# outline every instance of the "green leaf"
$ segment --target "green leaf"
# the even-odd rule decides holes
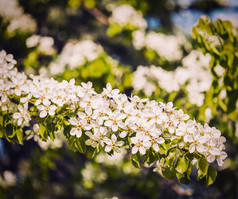
[[[234,56],[231,51],[228,55],[227,53],[228,61],[227,59],[227,64],[231,69],[233,65]]]
[[[154,152],[155,151],[149,150],[147,150],[145,160],[144,158],[144,162],[145,162],[149,165],[153,163],[157,160],[156,155]]]
[[[188,174],[187,173],[187,172],[183,173],[176,173],[176,176],[180,183],[188,185],[186,184],[188,184],[192,181],[191,180]]]
[[[175,159],[176,157],[176,151],[173,147],[172,149],[168,151],[168,156],[166,158],[166,162],[168,166],[172,167]]]
[[[175,165],[176,172],[177,170],[179,173],[183,173],[187,171],[189,165],[189,161],[186,156],[179,156]]]
[[[162,154],[165,154],[167,157],[167,152],[169,151],[170,147],[170,143],[164,143],[159,146],[160,150],[161,155]]]
[[[182,141],[182,139],[176,138],[177,139],[173,139],[170,144],[172,146],[176,145]]]
[[[9,139],[14,137],[15,136],[15,132],[12,124],[7,124],[6,129],[6,138],[10,138]]]
[[[56,140],[55,139],[55,133],[53,131],[49,131],[49,136],[52,141]]]
[[[166,167],[164,168],[162,168],[162,173],[164,177],[171,180],[175,178],[176,176],[176,172],[174,168]]]
[[[0,126],[3,126],[3,117],[4,116],[0,115]]]
[[[68,125],[64,127],[64,131],[63,132],[66,138],[69,139],[71,137],[70,132],[71,128],[70,125]]]
[[[86,150],[86,147],[85,140],[82,136],[79,138],[75,138],[74,143],[74,145],[78,152],[79,151],[81,153],[85,154]]]
[[[122,30],[121,26],[117,23],[113,23],[115,24],[111,24],[107,30],[107,32],[108,36],[113,37],[120,33]]]
[[[100,150],[100,144],[97,144],[96,148],[94,150],[91,158],[93,158],[97,155],[99,154]]]
[[[72,136],[68,138],[68,143],[71,149],[75,152],[77,151],[74,145],[74,139],[76,139]]]
[[[40,129],[39,127],[40,134],[43,139],[47,140],[48,136],[46,128],[44,125],[40,124]]]
[[[88,72],[89,76],[90,77],[94,78],[98,78],[102,77],[102,75],[107,73],[109,69],[108,68],[107,64],[101,59],[97,59],[95,60],[89,64],[86,68]]]
[[[210,164],[207,172],[206,181],[207,186],[208,186],[214,183],[215,180],[217,176],[217,172],[215,168],[212,166]]]
[[[204,158],[206,157],[201,157],[198,161],[198,169],[197,176],[197,180],[199,180],[205,177],[207,173],[208,167],[209,165],[206,159]]]
[[[192,154],[188,152],[185,154],[187,158],[191,161],[194,159],[194,154]]]
[[[141,168],[139,159],[140,159],[138,155],[139,154],[132,154],[132,156],[131,160],[133,165],[137,168]]]
[[[0,138],[4,137],[4,129],[1,125],[0,128]]]
[[[15,131],[19,144],[23,145],[23,133],[22,129],[16,129],[16,131]]]
[[[201,157],[198,161],[198,169],[199,169],[201,173],[206,175],[208,168],[209,165],[205,157]]]

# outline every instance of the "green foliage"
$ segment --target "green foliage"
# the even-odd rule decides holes
[[[232,23],[228,21],[223,21],[219,19],[215,22],[211,22],[208,18],[201,18],[197,24],[193,29],[192,35],[194,39],[196,39],[198,47],[205,53],[209,53],[212,58],[210,62],[210,67],[213,74],[213,81],[211,89],[207,92],[207,96],[205,104],[210,106],[213,114],[219,114],[219,120],[222,121],[229,120],[234,121],[237,117],[238,119],[236,103],[238,99],[238,72],[237,68],[238,58],[238,37],[237,28],[233,27]],[[219,64],[223,69],[224,73],[223,71],[220,75],[216,68]],[[219,94],[225,91],[226,97],[222,99]],[[233,134],[231,138],[237,141],[237,140]]]
[[[208,169],[209,165],[207,161],[204,157],[201,157],[198,161],[198,168],[197,179],[199,180],[206,176],[207,174]]]
[[[209,166],[206,177],[206,182],[207,186],[208,186],[214,183],[215,180],[217,176],[217,172],[215,168],[213,166],[209,165]]]

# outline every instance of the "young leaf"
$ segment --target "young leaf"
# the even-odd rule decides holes
[[[180,173],[176,173],[176,176],[180,183],[188,185],[186,184],[189,184],[191,181],[189,175],[188,176],[187,172],[183,173],[182,174]]]
[[[93,158],[98,154],[100,153],[100,144],[97,144],[96,148],[95,148],[91,158]]]
[[[138,155],[136,154],[132,154],[132,159],[131,157],[132,163],[136,168],[141,168]]]
[[[77,150],[78,152],[79,150],[79,152],[84,154],[86,152],[86,148],[85,141],[83,137],[79,137],[81,138],[75,138],[74,145]]]
[[[23,145],[23,133],[22,129],[16,129],[16,131],[15,131],[19,144]]]
[[[214,183],[215,180],[217,176],[217,172],[215,168],[212,166],[210,164],[207,172],[206,181],[207,186],[208,186]]]
[[[164,177],[171,180],[175,178],[176,176],[176,172],[174,168],[173,168],[166,167],[162,169],[162,173]]]
[[[9,139],[13,138],[15,136],[15,132],[12,124],[7,124],[6,129],[6,138]]]
[[[2,126],[0,126],[0,138],[4,137],[4,130]]]
[[[2,128],[3,124],[3,117],[4,116],[0,115],[0,125]]]
[[[52,141],[56,140],[55,139],[55,133],[53,131],[49,131],[49,136]]]
[[[187,171],[189,165],[189,161],[186,156],[179,156],[175,165],[176,172],[177,170],[179,173],[183,173]]]
[[[46,128],[44,125],[40,124],[40,130],[39,128],[40,135],[41,135],[43,139],[47,140],[48,136]]]
[[[68,125],[64,127],[64,131],[63,132],[66,138],[69,139],[71,137],[70,133],[71,127]]]
[[[201,174],[206,175],[208,168],[209,165],[205,157],[201,157],[198,161],[198,168],[201,173]]]
[[[199,180],[205,177],[207,173],[208,167],[209,165],[205,157],[201,157],[198,161],[198,169],[197,176],[197,180]]]

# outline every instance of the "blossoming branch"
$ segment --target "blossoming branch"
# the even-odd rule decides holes
[[[124,94],[120,93],[118,89],[113,89],[109,82],[101,93],[96,93],[93,88],[91,82],[75,85],[75,80],[65,81],[59,82],[53,79],[45,78],[38,76],[30,75],[30,79],[23,73],[19,72],[14,66],[16,62],[11,55],[2,50],[0,53],[0,103],[1,107],[0,111],[0,125],[1,127],[0,136],[5,137],[8,141],[23,144],[23,140],[29,135],[25,135],[25,128],[32,129],[32,134],[37,133],[41,139],[45,141],[49,139],[54,140],[56,131],[62,129],[72,149],[84,153],[91,148],[94,148],[94,155],[98,153],[102,150],[110,154],[116,152],[120,152],[123,147],[130,153],[133,164],[138,167],[146,164],[151,165],[156,163],[155,171],[159,172],[164,176],[170,179],[177,177],[181,183],[189,184],[192,165],[196,166],[198,170],[198,180],[206,176],[208,185],[212,184],[216,177],[216,171],[214,167],[208,164],[216,160],[219,166],[222,166],[224,160],[227,156],[224,145],[225,139],[215,127],[211,127],[207,124],[202,125],[191,119],[180,109],[178,110],[174,107],[172,101],[166,104],[139,98],[138,96],[134,96],[128,97]],[[33,128],[36,124],[40,128]],[[33,129],[38,129],[36,133]]]

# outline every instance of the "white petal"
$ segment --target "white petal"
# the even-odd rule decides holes
[[[223,151],[222,151],[220,155],[221,158],[223,159],[227,158],[227,153]]]
[[[193,144],[191,144],[189,148],[189,152],[192,153],[195,151],[195,145]]]
[[[71,136],[72,135],[75,135],[77,130],[77,128],[72,128],[70,131]]]
[[[93,142],[89,139],[87,140],[86,140],[85,144],[90,146],[92,143]]]
[[[200,138],[199,136],[199,143],[204,144],[206,142],[207,138],[205,136],[201,136]]]
[[[107,145],[105,148],[106,153],[107,152],[110,152],[112,148],[110,147],[112,146]]]
[[[220,151],[218,148],[214,148],[214,146],[210,151],[211,154],[214,155],[220,155],[221,152]]]
[[[153,148],[157,153],[159,151],[159,147],[157,143],[155,143],[153,144]]]
[[[224,162],[221,158],[217,158],[217,162],[219,166],[221,166],[225,163]]]
[[[40,104],[41,102],[41,100],[39,99],[37,100],[36,100],[35,104],[36,106]]]
[[[112,87],[110,83],[107,83],[106,87],[108,91],[111,91],[112,89]]]
[[[18,110],[22,113],[24,110],[22,106],[20,105],[18,105]]]
[[[126,137],[127,133],[126,131],[122,131],[119,136],[122,138]]]
[[[77,125],[78,121],[76,118],[70,118],[69,120],[70,124],[74,125],[75,127]]]
[[[113,125],[112,127],[112,131],[115,132],[118,130],[118,126],[117,125]]]
[[[117,141],[117,146],[123,146],[124,142],[123,141],[119,141],[118,143]]]
[[[184,138],[184,142],[192,142],[193,140],[192,136],[190,135],[185,135]]]
[[[169,133],[173,134],[174,132],[174,127],[169,127],[168,131],[169,129]]]
[[[40,117],[42,118],[46,117],[47,113],[46,110],[44,110],[40,112]]]
[[[146,150],[145,148],[141,146],[140,148],[139,146],[139,151],[143,156],[145,154]]]
[[[207,158],[207,160],[209,163],[213,163],[211,162],[215,161],[215,156],[211,155],[210,154]]]
[[[18,127],[19,126],[22,124],[23,120],[24,119],[20,117],[18,120],[17,125],[18,123]]]
[[[76,133],[76,137],[79,137],[77,138],[81,137],[82,133],[82,130],[77,130]]]
[[[49,110],[49,115],[52,115],[50,116],[55,115],[55,111],[53,110]]]
[[[86,114],[82,112],[79,112],[77,113],[78,117],[82,119],[86,117]]]
[[[85,113],[88,115],[91,115],[92,113],[92,109],[90,107],[86,107],[85,109]]]
[[[203,145],[199,144],[196,146],[197,151],[201,153],[204,152],[204,148]]]
[[[6,94],[2,94],[1,99],[1,100],[3,103],[7,101],[7,95]]]
[[[108,127],[111,127],[113,123],[111,120],[106,120],[108,121],[105,121],[104,125]]]
[[[43,103],[45,106],[49,106],[50,105],[50,101],[48,99],[44,99],[43,102]]]
[[[138,142],[138,138],[136,137],[132,137],[131,140],[132,143],[135,144]]]
[[[22,95],[21,94],[21,90],[19,89],[15,89],[15,94],[18,96]]]
[[[138,146],[134,146],[132,149],[132,154],[134,154],[138,152]]]
[[[81,103],[80,101],[80,107],[85,108],[87,106],[87,102],[82,101]]]
[[[45,110],[45,106],[41,105],[39,105],[36,107],[40,110]]]
[[[14,119],[18,119],[21,115],[21,114],[17,112],[18,113],[14,113],[13,116]]]
[[[160,137],[157,139],[157,143],[161,144],[165,142],[164,138]]]
[[[115,135],[114,133],[111,137],[112,142],[114,142],[114,144],[117,140],[116,136]]]
[[[149,148],[151,146],[151,142],[149,141],[144,141],[143,144],[144,147]]]
[[[50,108],[50,110],[54,110],[54,111],[58,108],[54,105],[51,105]]]

